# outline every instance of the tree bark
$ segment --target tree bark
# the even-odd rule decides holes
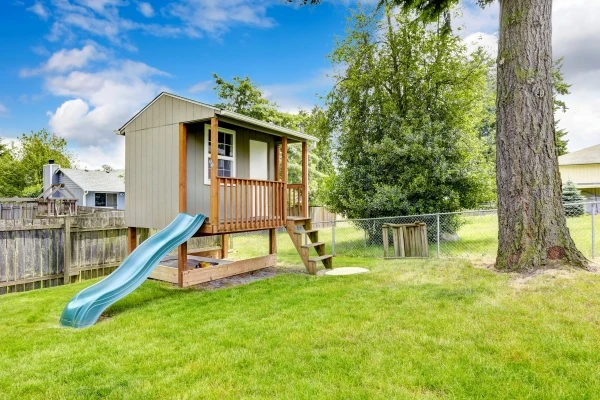
[[[577,249],[569,234],[561,198],[561,181],[558,167],[557,150],[554,138],[554,121],[552,91],[552,0],[500,0],[500,25],[497,84],[497,172],[499,243],[496,264],[497,269],[512,271],[525,271],[542,268],[557,263],[586,268],[587,260]]]

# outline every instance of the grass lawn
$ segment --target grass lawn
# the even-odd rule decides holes
[[[467,215],[462,218],[462,224],[457,233],[459,240],[455,242],[440,242],[440,257],[463,257],[493,263],[496,257],[498,228],[496,215]],[[380,237],[375,240],[377,244],[369,244],[364,231],[358,228],[350,222],[345,221],[338,223],[335,229],[335,249],[337,255],[352,257],[383,257],[383,246]],[[580,251],[588,258],[592,258],[592,232],[591,215],[567,218],[567,224],[572,238]],[[232,235],[233,244],[232,248],[240,253],[239,257],[244,257],[263,254],[268,245],[267,231],[259,233],[248,233]],[[291,242],[287,233],[282,232],[278,234],[278,251],[280,258],[293,260],[297,261],[297,254]],[[332,251],[331,245],[333,236],[331,226],[320,229],[319,240],[325,242],[329,253]],[[596,223],[597,227],[595,236],[596,244],[596,258],[600,257],[600,218],[596,217]],[[436,229],[435,217],[421,218],[428,224],[428,230]],[[437,244],[431,242],[429,252],[431,257],[437,257]],[[398,221],[391,219],[395,223],[408,221]]]
[[[180,290],[164,283],[147,281],[135,292],[109,309],[107,318],[92,328],[81,330],[60,328],[57,323],[64,304],[77,292],[94,281],[0,297],[0,398],[71,398],[152,399],[205,398],[210,399],[271,398],[284,399],[501,398],[598,398],[600,385],[600,275],[582,272],[541,275],[520,283],[515,277],[472,267],[466,260],[384,260],[338,258],[335,265],[362,266],[373,270],[370,274],[342,277],[318,277],[301,274],[284,274],[245,285],[213,291]]]

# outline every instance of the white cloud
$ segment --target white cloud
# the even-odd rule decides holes
[[[494,2],[482,9],[478,6],[474,0],[461,0],[461,8],[453,17],[452,25],[454,29],[459,29],[459,32],[462,37],[466,37],[472,34],[482,32],[492,34],[498,30],[499,16],[499,7],[498,2]]]
[[[166,74],[143,63],[130,61],[122,61],[104,70],[93,72],[74,71],[68,74],[47,78],[46,87],[55,96],[64,96],[70,98],[59,106],[54,112],[49,112],[49,125],[52,131],[81,146],[105,147],[114,141],[113,131],[118,128],[161,91],[163,87],[153,81],[154,77]]]
[[[96,46],[92,44],[88,44],[80,49],[63,49],[54,53],[40,68],[34,69],[23,69],[19,72],[21,77],[26,77],[45,72],[55,72],[62,73],[71,70],[85,67],[92,61],[103,60],[107,58],[107,54]]]
[[[205,91],[211,88],[211,86],[213,82],[212,80],[207,80],[198,83],[189,88],[188,91],[190,93],[195,93]]]
[[[146,2],[142,2],[138,3],[138,11],[144,16],[148,18],[154,17],[155,13],[155,12],[151,4]]]
[[[102,146],[94,145],[79,147],[73,147],[72,150],[77,156],[77,166],[82,169],[85,168],[92,170],[100,169],[102,165],[106,164],[111,166],[116,169],[123,169],[125,166],[125,137],[114,135],[111,143]]]
[[[497,55],[498,45],[498,39],[496,34],[491,34],[483,32],[475,32],[462,39],[466,44],[468,51],[472,52],[476,50],[481,47],[485,51],[493,58],[495,59]]]
[[[203,31],[217,35],[227,31],[234,25],[245,25],[264,28],[268,28],[275,25],[275,21],[266,15],[267,8],[275,3],[274,2],[257,0],[179,0],[171,3],[165,8],[165,12],[171,16],[180,19],[187,27],[190,32]]]
[[[35,2],[33,6],[27,8],[27,10],[35,14],[39,17],[44,20],[46,20],[49,18],[50,14],[49,12],[41,2]]]
[[[52,0],[51,4],[54,20],[47,38],[52,41],[72,41],[78,31],[82,31],[97,37],[105,38],[113,43],[132,50],[136,50],[129,40],[128,34],[133,31],[140,31],[150,35],[161,37],[182,37],[198,38],[206,34],[218,36],[226,32],[234,26],[248,26],[266,28],[274,26],[276,21],[266,15],[269,7],[279,4],[276,0],[175,0],[164,2],[165,6],[161,8],[161,19],[157,18],[153,24],[122,17],[120,10],[136,5],[139,13],[148,18],[158,16],[150,2],[119,0]]]

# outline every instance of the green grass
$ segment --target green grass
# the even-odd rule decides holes
[[[462,218],[462,224],[457,232],[459,240],[455,242],[440,242],[440,257],[461,257],[492,262],[496,258],[498,228],[496,215],[486,215],[480,216],[470,215]],[[337,255],[352,257],[383,257],[383,249],[381,238],[377,238],[375,244],[370,244],[363,230],[359,229],[350,222],[339,222],[336,228],[335,235],[335,249]],[[592,258],[592,238],[591,215],[567,218],[567,223],[572,237],[578,248],[588,258]],[[233,235],[233,247],[239,254],[241,258],[263,254],[268,245],[266,233],[259,233],[239,234]],[[287,262],[297,262],[298,257],[287,234],[283,232],[278,234],[278,256]],[[319,240],[326,243],[328,252],[331,252],[332,234],[331,227],[325,227],[319,233]],[[600,257],[600,218],[597,218],[596,247],[596,257]],[[425,220],[430,231],[436,229],[435,216]],[[431,257],[437,257],[437,243],[431,243],[429,251]]]
[[[57,323],[63,307],[74,294],[94,281],[0,297],[0,398],[51,399],[55,398],[164,399],[205,398],[209,399],[274,398],[280,399],[511,398],[597,398],[600,391],[600,276],[583,272],[536,276],[524,284],[515,284],[515,277],[478,269],[461,260],[430,260],[392,261],[338,258],[335,265],[370,267],[371,274],[343,277],[317,277],[300,274],[285,274],[246,285],[214,291],[178,290],[164,283],[146,281],[138,290],[109,309],[106,319],[90,329],[78,330],[60,328]]]

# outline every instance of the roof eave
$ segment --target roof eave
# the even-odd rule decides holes
[[[234,112],[226,110],[216,110],[215,113],[232,119],[241,121],[261,127],[267,128],[271,130],[283,134],[281,135],[290,136],[303,140],[308,141],[317,142],[320,140],[313,136],[304,133],[263,121]]]

